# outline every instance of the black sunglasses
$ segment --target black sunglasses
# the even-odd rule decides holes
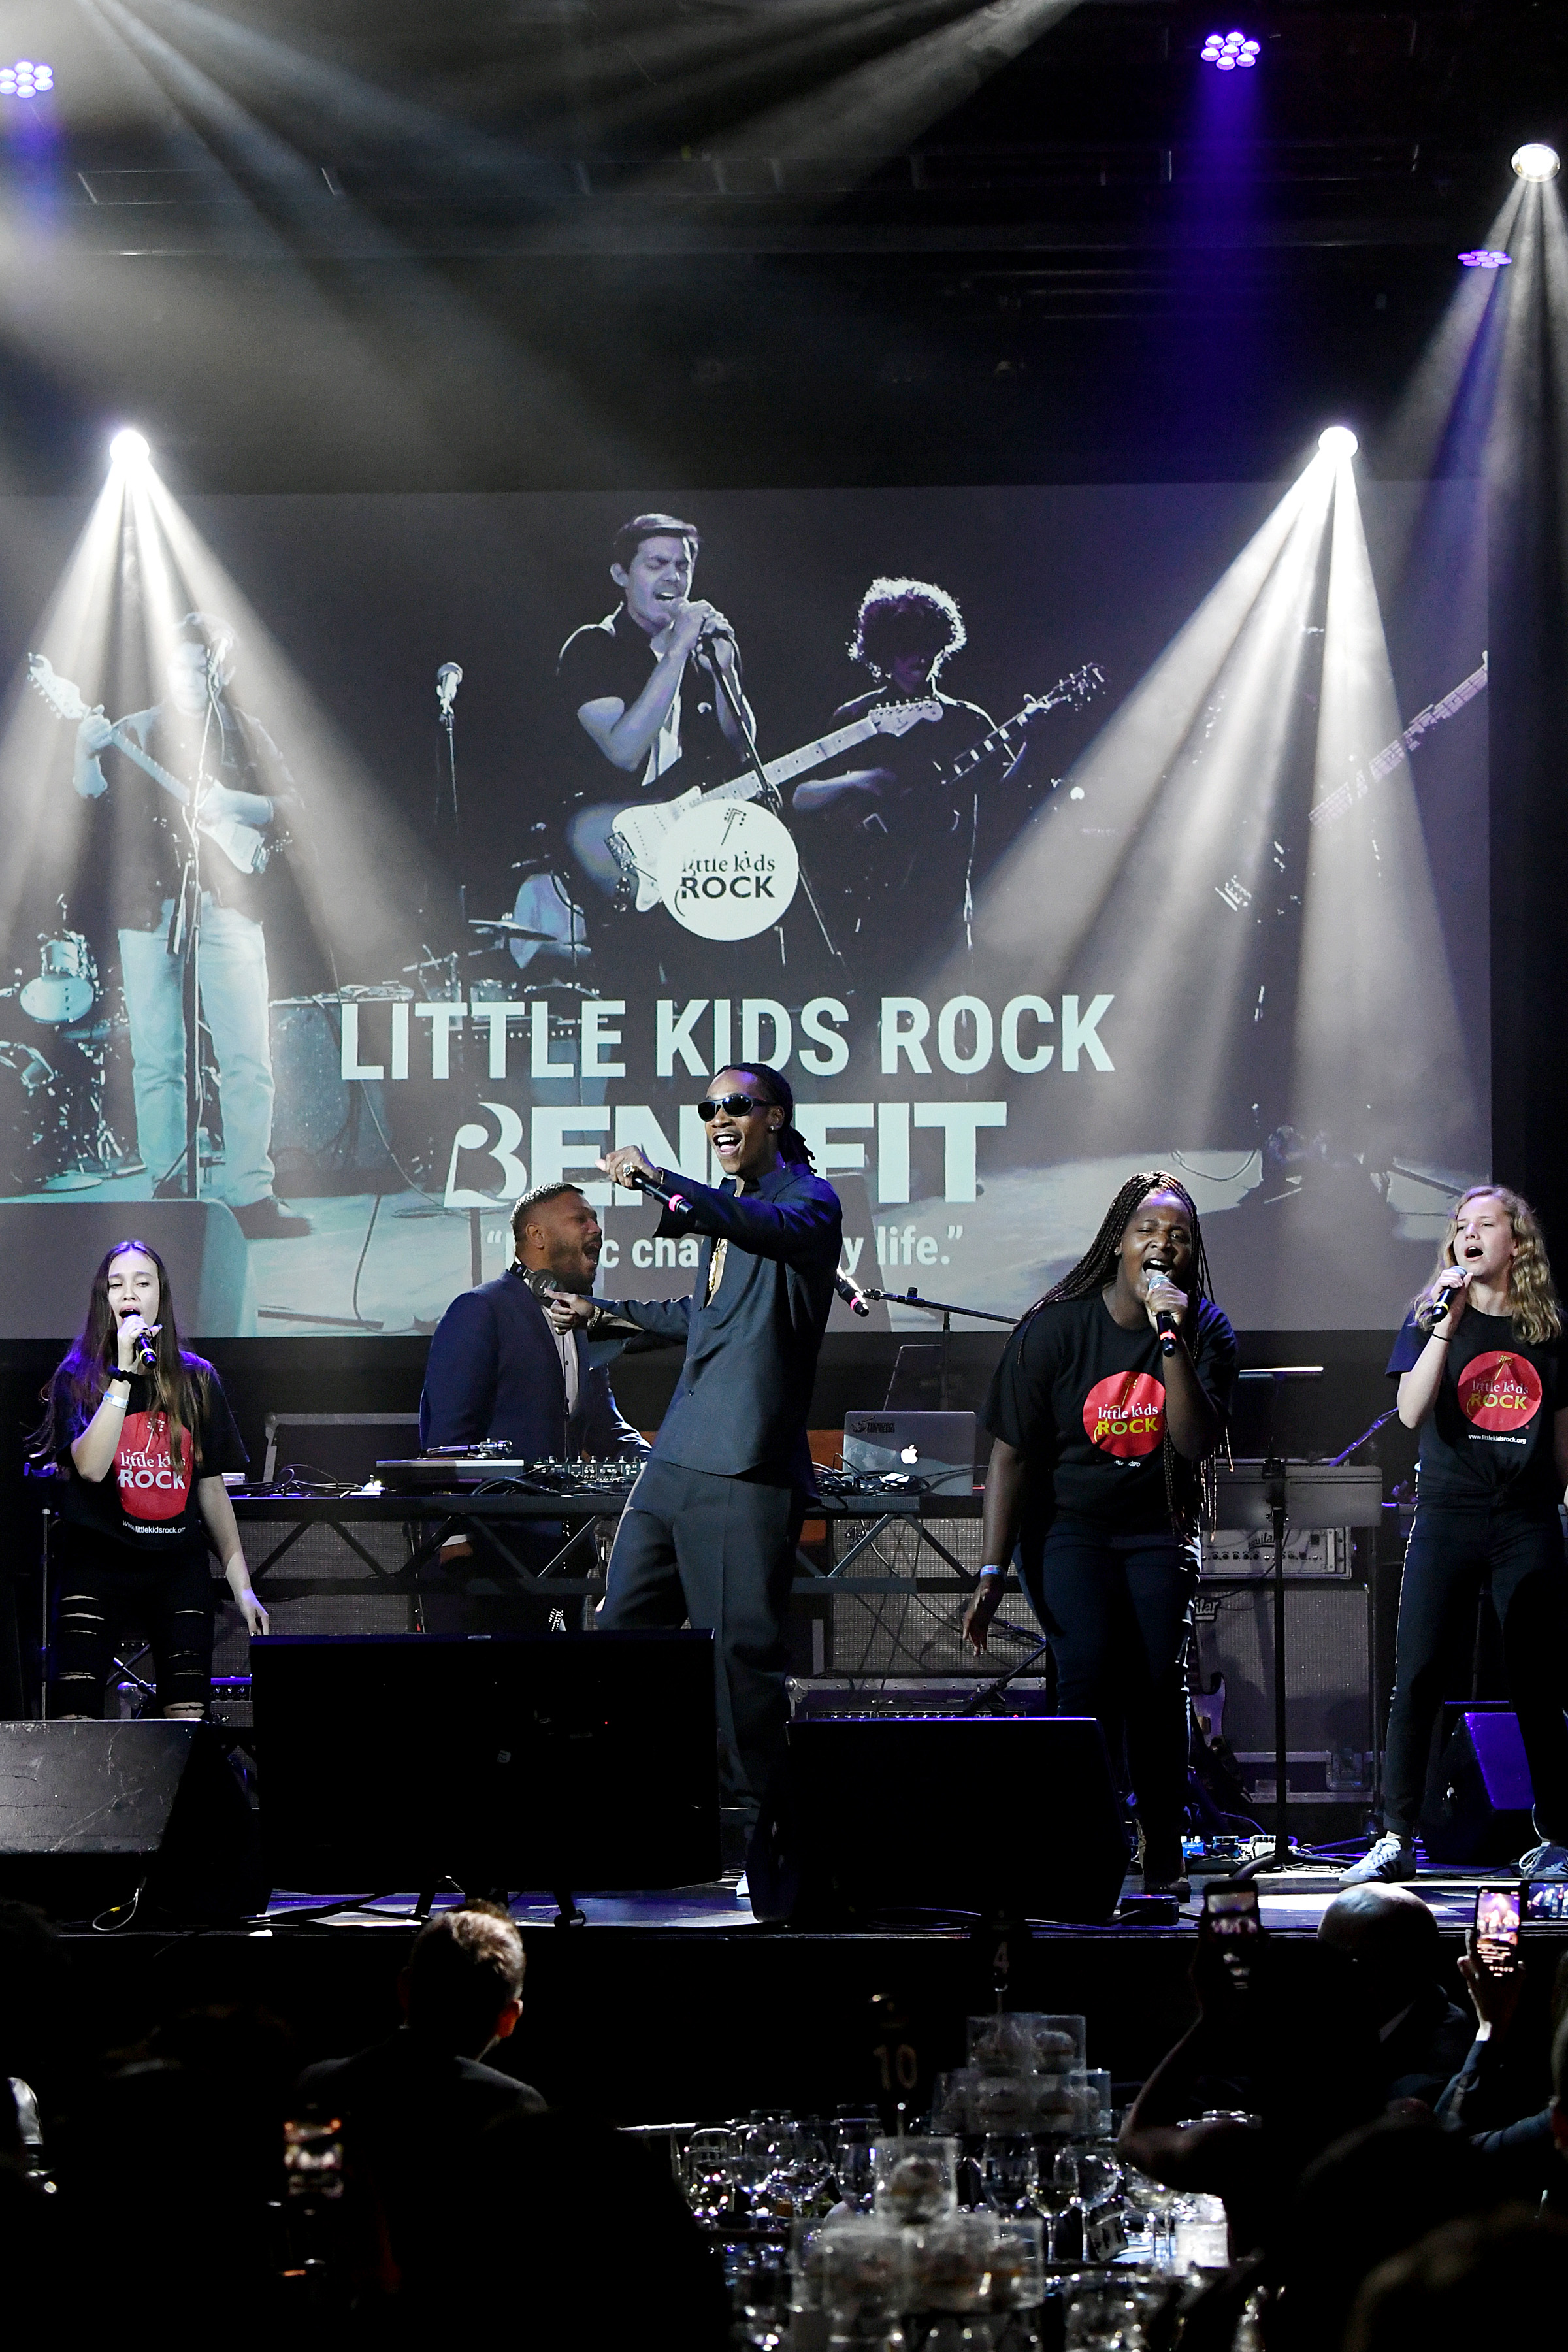
[[[716,1098],[705,1098],[697,1105],[698,1117],[704,1122],[710,1122],[721,1112],[732,1116],[739,1116],[750,1111],[768,1106],[743,1093],[735,1093]]]

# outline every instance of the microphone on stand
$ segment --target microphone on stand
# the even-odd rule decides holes
[[[437,689],[439,713],[444,721],[450,719],[457,690],[462,680],[464,673],[460,666],[452,660],[440,665],[437,674]]]
[[[835,1273],[834,1286],[837,1292],[857,1316],[868,1317],[871,1310],[868,1298],[842,1271]]]

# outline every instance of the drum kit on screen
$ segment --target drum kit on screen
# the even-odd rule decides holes
[[[125,1153],[105,1113],[108,1059],[113,1035],[125,1023],[110,1012],[91,946],[84,935],[69,928],[63,899],[59,930],[53,936],[40,935],[38,971],[29,978],[18,968],[11,986],[0,989],[11,1018],[0,1013],[0,1026],[21,1034],[0,1037],[0,1191],[6,1192],[67,1193],[89,1189],[125,1169]]]

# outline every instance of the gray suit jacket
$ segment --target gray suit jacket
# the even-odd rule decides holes
[[[705,1235],[694,1295],[673,1302],[615,1302],[612,1311],[668,1339],[686,1339],[686,1357],[677,1389],[654,1445],[655,1456],[695,1470],[730,1475],[748,1474],[816,1492],[805,1433],[817,1359],[841,1251],[843,1210],[835,1191],[800,1163],[765,1176],[756,1190],[737,1197],[731,1179],[718,1191],[680,1177],[675,1180],[690,1206],[689,1213],[664,1213],[658,1234]],[[710,1305],[706,1299],[709,1268],[717,1237],[729,1243],[721,1285]]]

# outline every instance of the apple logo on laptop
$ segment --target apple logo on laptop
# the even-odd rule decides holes
[[[911,1442],[900,1450],[900,1459],[906,1464],[910,1465],[917,1463],[920,1458],[918,1445]]]

